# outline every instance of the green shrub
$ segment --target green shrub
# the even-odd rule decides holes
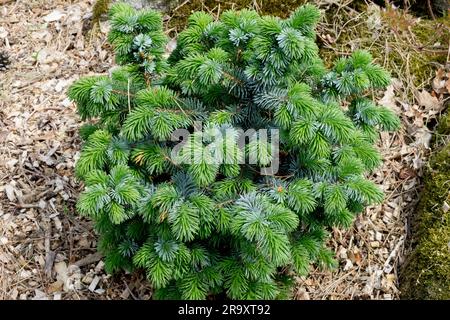
[[[249,10],[224,12],[218,20],[203,12],[196,12],[189,19],[189,27],[179,35],[177,47],[166,61],[164,57],[165,38],[160,15],[154,11],[137,11],[124,4],[115,4],[110,11],[111,30],[108,38],[115,49],[117,67],[107,76],[84,77],[71,86],[68,97],[76,101],[81,118],[92,120],[80,130],[85,141],[75,173],[86,184],[77,204],[78,212],[93,219],[100,238],[100,249],[104,252],[107,271],[144,269],[155,290],[154,298],[203,299],[211,295],[240,299],[270,299],[287,297],[294,274],[306,275],[312,263],[330,267],[335,265],[333,253],[324,245],[331,227],[347,227],[366,205],[382,201],[383,193],[364,176],[380,164],[380,156],[374,146],[379,130],[395,130],[399,125],[399,119],[389,110],[364,97],[369,90],[382,89],[390,83],[389,74],[373,62],[368,51],[356,51],[350,57],[339,59],[332,70],[326,70],[318,54],[314,29],[320,15],[318,9],[310,5],[301,6],[286,20],[258,14]],[[190,135],[180,144],[173,133],[184,128]],[[244,147],[239,144],[244,134],[250,135]]]

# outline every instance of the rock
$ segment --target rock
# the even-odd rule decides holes
[[[175,8],[178,4],[181,1],[177,0],[126,0],[124,1],[128,3],[135,8],[138,9],[148,8],[158,10],[163,12],[167,12],[171,9]]]

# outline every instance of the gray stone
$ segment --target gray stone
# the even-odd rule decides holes
[[[176,7],[176,6],[179,2],[179,0],[126,0],[124,1],[128,3],[131,5],[136,9],[141,9],[146,8],[158,10],[165,13],[172,9]]]

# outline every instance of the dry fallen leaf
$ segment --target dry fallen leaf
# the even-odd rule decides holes
[[[436,75],[432,82],[432,87],[434,91],[438,94],[446,94],[450,93],[450,72],[445,73],[444,69],[441,68],[436,71]]]
[[[64,283],[60,280],[58,280],[53,283],[51,283],[48,287],[47,292],[50,293],[58,292],[62,290]]]
[[[407,167],[403,167],[400,172],[399,175],[400,179],[406,180],[416,176],[416,172],[411,168]]]
[[[378,102],[381,105],[387,107],[393,108],[397,108],[395,99],[394,86],[392,84],[388,86],[383,96]]]
[[[360,251],[357,249],[353,249],[355,250],[351,250],[348,255],[352,263],[356,263],[357,265],[361,265],[362,257]]]
[[[428,91],[424,90],[420,90],[422,91],[417,92],[417,99],[419,103],[420,106],[425,107],[426,110],[438,110],[441,108],[442,104],[436,97],[431,95]]]
[[[430,149],[430,144],[432,136],[432,133],[425,127],[421,128],[419,128],[415,133],[414,135],[416,139],[414,144],[417,146],[421,146],[427,149]]]

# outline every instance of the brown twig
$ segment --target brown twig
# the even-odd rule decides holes
[[[74,265],[78,266],[79,267],[85,266],[91,264],[100,260],[103,258],[103,254],[99,252],[98,252],[91,254],[75,262]]]
[[[172,10],[172,13],[176,12],[178,10],[188,3],[189,3],[189,0],[185,0],[185,1]]]
[[[431,0],[427,0],[427,4],[428,10],[432,19],[435,20],[436,18],[433,11],[431,3]]]
[[[123,280],[123,282],[126,287],[126,288],[134,300],[141,300],[141,299],[135,296],[132,291],[129,287],[126,281]]]

